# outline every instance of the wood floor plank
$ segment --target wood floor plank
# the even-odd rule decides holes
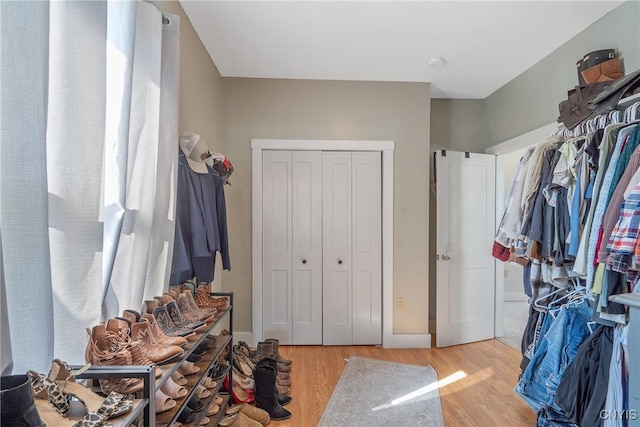
[[[291,389],[292,402],[285,407],[293,413],[289,420],[272,423],[279,427],[304,427],[317,425],[346,364],[346,360],[352,355],[418,365],[433,365],[440,380],[462,370],[467,376],[440,389],[441,400],[446,427],[521,427],[536,426],[535,414],[513,390],[519,375],[520,353],[496,339],[481,342],[439,349],[386,349],[370,346],[280,346],[282,356],[293,360],[291,378],[293,383]]]

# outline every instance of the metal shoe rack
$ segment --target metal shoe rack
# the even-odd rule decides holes
[[[174,363],[157,366],[164,372],[160,378],[155,378],[155,365],[149,366],[93,366],[77,377],[89,379],[114,378],[142,378],[144,382],[142,393],[143,398],[135,400],[133,409],[125,416],[109,420],[113,427],[125,427],[135,423],[142,415],[145,427],[170,427],[175,423],[191,398],[195,393],[196,386],[200,384],[219,357],[226,349],[227,353],[227,362],[231,367],[233,363],[232,339],[233,333],[233,292],[212,292],[212,297],[228,297],[230,307],[217,313],[214,321],[206,333],[203,333],[197,341],[188,344],[181,359]],[[188,382],[184,387],[188,389],[188,394],[182,398],[176,399],[177,403],[173,409],[156,415],[155,408],[155,393],[177,369],[182,361],[186,360],[192,353],[219,324],[228,315],[229,335],[216,335],[215,347],[204,354],[196,364],[201,369],[198,373],[186,376]],[[218,381],[216,388],[211,390],[211,395],[202,401],[205,409],[196,413],[196,418],[187,426],[199,426],[212,404],[222,385],[222,381]],[[220,394],[223,401],[217,414],[213,416],[207,426],[217,426],[223,416],[231,398],[231,394]],[[229,369],[229,384],[232,384],[232,370]]]

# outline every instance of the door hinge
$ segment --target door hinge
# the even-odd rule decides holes
[[[438,254],[436,254],[436,261],[439,261],[440,259],[440,255]]]

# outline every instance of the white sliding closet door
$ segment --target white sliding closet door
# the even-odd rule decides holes
[[[283,151],[264,151],[263,156],[263,305],[263,333],[265,337],[278,339],[284,344],[292,343],[292,262],[293,258],[292,237],[292,209],[293,205],[292,188],[292,153]]]
[[[322,188],[321,151],[302,151],[293,153],[293,213],[292,218],[293,240],[293,288],[292,292],[293,302],[293,337],[292,344],[307,345],[322,345]]]
[[[381,184],[382,180],[381,171],[381,155],[377,152],[353,152],[352,157],[352,247],[353,296],[353,344],[357,345],[372,344],[382,344],[382,322],[381,233]]]
[[[382,344],[381,232],[381,153],[374,152],[270,151],[266,149],[263,153],[263,268],[262,272],[263,302],[263,337],[280,339],[281,344],[318,345]]]
[[[381,344],[381,153],[371,152],[324,152],[323,157],[323,345]]]
[[[323,345],[351,345],[353,337],[352,332],[352,305],[353,301],[351,263],[352,189],[351,152],[323,152],[323,163]]]
[[[303,345],[322,344],[322,196],[321,153],[317,151],[264,151],[263,157],[263,332],[265,337],[280,339],[281,344],[299,344]]]

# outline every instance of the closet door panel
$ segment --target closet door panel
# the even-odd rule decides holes
[[[263,151],[263,336],[280,340],[282,344],[292,344],[292,258],[293,254],[292,237],[292,153],[282,151]]]
[[[352,272],[351,268],[352,212],[352,190],[351,153],[345,152],[324,152],[322,156],[323,170],[322,180],[323,184],[323,338],[323,345],[350,345],[352,341]]]
[[[293,232],[293,257],[292,261],[293,275],[293,329],[292,334],[293,344],[306,345],[315,345],[322,344],[322,188],[322,164],[320,151],[302,151],[293,153],[293,212],[292,216]]]
[[[381,273],[381,154],[374,152],[353,152],[352,157],[352,257],[353,294],[353,344],[381,344],[381,322],[382,298]]]

